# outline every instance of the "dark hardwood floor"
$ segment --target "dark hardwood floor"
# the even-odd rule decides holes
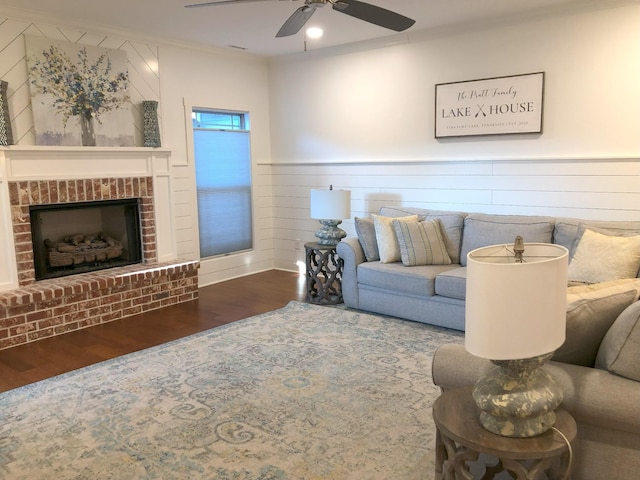
[[[283,307],[291,300],[304,301],[305,277],[296,273],[273,270],[200,288],[199,300],[177,305],[24,345],[0,351],[0,392],[5,391],[105,360],[153,346],[241,319]]]

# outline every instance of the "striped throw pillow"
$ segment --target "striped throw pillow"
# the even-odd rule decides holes
[[[393,225],[399,244],[402,263],[406,266],[427,265],[447,265],[452,263],[447,251],[442,233],[440,220],[435,219],[415,223],[407,222],[400,220],[394,220]]]

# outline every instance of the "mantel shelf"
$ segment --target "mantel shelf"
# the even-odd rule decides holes
[[[148,176],[169,175],[170,168],[171,150],[167,148],[139,147],[93,147],[71,146],[19,146],[0,147],[0,181],[54,180],[87,178],[135,177]]]

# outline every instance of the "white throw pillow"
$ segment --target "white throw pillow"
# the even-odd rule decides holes
[[[400,249],[396,234],[392,223],[394,219],[409,222],[418,222],[418,215],[413,215],[402,217],[387,217],[373,214],[374,225],[380,260],[381,263],[391,263],[401,261]]]
[[[636,277],[640,268],[640,236],[623,237],[619,236],[611,236],[586,229],[581,237],[569,264],[568,275],[570,281],[593,283],[603,282],[611,280]]]

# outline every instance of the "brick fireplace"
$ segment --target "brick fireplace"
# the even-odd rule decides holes
[[[153,206],[153,177],[126,177],[121,178],[72,179],[58,180],[42,180],[15,182],[8,182],[16,258],[19,286],[32,285],[35,281],[35,274],[33,253],[34,249],[31,231],[29,207],[33,205],[49,205],[53,204],[137,198],[140,203],[140,220],[142,235],[142,252],[144,263],[157,263],[155,220]]]
[[[0,239],[6,248],[0,261],[5,278],[0,278],[0,349],[7,348],[179,303],[196,299],[198,295],[197,261],[177,261],[171,240],[170,164],[168,152],[146,149],[112,149],[87,151],[78,149],[41,150],[37,148],[0,153],[0,194],[0,206],[5,216],[0,218]],[[35,205],[65,204],[118,199],[137,199],[139,210],[142,263],[36,281],[29,208]],[[10,253],[15,260],[5,258]],[[109,174],[96,176],[96,172]]]

